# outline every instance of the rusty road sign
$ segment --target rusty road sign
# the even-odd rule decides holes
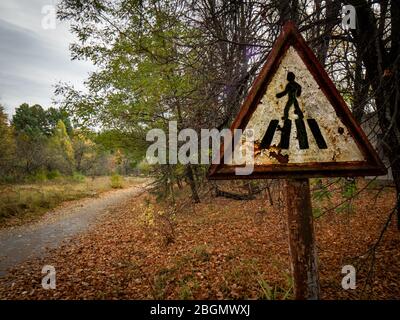
[[[360,176],[385,174],[386,170],[378,155],[355,120],[343,99],[325,71],[293,23],[289,22],[283,28],[249,94],[230,129],[254,129],[254,158],[250,159],[254,165],[254,173],[247,175],[235,176],[235,168],[242,167],[233,161],[227,164],[222,161],[224,146],[220,149],[221,163],[210,166],[209,179],[294,178],[332,176]],[[240,148],[242,155],[247,148],[245,138],[242,136],[243,145],[237,144],[234,148]]]
[[[285,185],[286,210],[292,273],[295,299],[319,299],[320,293],[317,256],[314,233],[309,177],[378,175],[386,173],[386,169],[327,74],[292,22],[287,22],[284,27],[243,105],[231,127],[233,137],[235,129],[252,129],[253,144],[246,139],[245,132],[234,147],[232,140],[226,149],[222,144],[220,154],[220,164],[212,164],[209,171],[209,179],[231,179],[286,178]],[[245,159],[245,163],[254,165],[253,172],[248,175],[236,175],[236,169],[244,164],[236,162],[235,156],[224,164],[224,150],[232,150],[232,145]],[[246,156],[250,150],[251,157]]]

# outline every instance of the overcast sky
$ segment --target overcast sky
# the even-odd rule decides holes
[[[50,11],[46,11],[46,5],[56,5],[59,0],[0,0],[0,103],[5,106],[6,112],[12,115],[16,107],[25,102],[32,104],[39,104],[46,108],[51,106],[51,100],[54,96],[54,84],[60,81],[74,84],[76,88],[83,89],[83,82],[87,77],[89,72],[94,69],[90,62],[82,61],[71,61],[69,49],[69,44],[75,39],[69,31],[69,26],[64,22],[57,21],[55,29],[44,29],[42,24],[44,18],[45,26],[49,26],[47,16]]]

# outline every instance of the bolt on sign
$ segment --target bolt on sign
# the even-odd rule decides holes
[[[232,132],[236,129],[242,129],[243,133],[238,143],[234,144],[235,140],[224,142],[229,144],[221,147],[219,164],[213,164],[210,168],[209,179],[295,178],[333,176],[360,176],[385,174],[386,170],[378,155],[359,126],[333,83],[293,23],[289,22],[284,27],[269,55],[267,60],[248,95],[231,127]],[[237,163],[234,158],[229,161],[221,161],[226,147],[239,152],[248,164],[254,165],[254,171],[248,175],[235,175],[235,168],[243,167],[243,163]],[[248,142],[245,129],[252,129],[254,141]]]

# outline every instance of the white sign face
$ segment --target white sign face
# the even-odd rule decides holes
[[[247,159],[245,163],[252,163],[256,165],[283,164],[323,163],[338,162],[365,161],[364,156],[345,125],[341,121],[337,115],[335,110],[299,55],[294,47],[289,47],[271,80],[262,99],[246,125],[246,129],[254,129],[254,158],[249,156],[251,149],[250,145],[242,135],[242,146],[238,145],[242,150],[243,156]]]

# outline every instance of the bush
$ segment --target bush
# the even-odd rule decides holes
[[[110,178],[110,183],[112,188],[116,189],[121,188],[123,188],[123,184],[124,180],[123,177],[117,174],[113,174]]]
[[[71,176],[73,182],[84,182],[86,178],[85,176],[78,172],[74,172],[72,176],[72,178]]]
[[[6,184],[10,184],[15,183],[18,181],[17,177],[14,175],[8,174],[10,175],[1,175],[0,173],[0,183]]]
[[[47,173],[47,179],[51,180],[61,177],[61,173],[57,170],[52,170],[48,172]]]
[[[27,180],[30,182],[43,182],[47,181],[47,172],[44,170],[40,170],[35,173],[27,177]]]
[[[145,161],[141,161],[136,167],[139,171],[139,173],[144,175],[148,175],[150,174],[152,170],[152,166],[148,163]]]

